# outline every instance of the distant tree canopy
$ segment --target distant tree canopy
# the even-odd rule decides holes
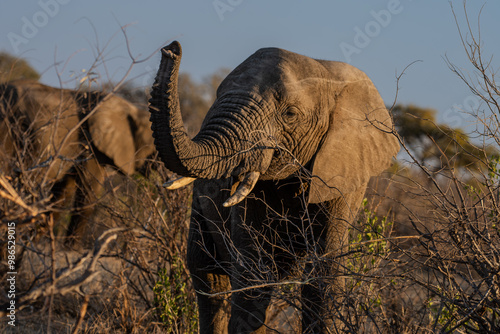
[[[186,73],[181,73],[179,76],[179,80],[178,84],[180,103],[184,122],[190,134],[192,135],[197,133],[201,127],[202,122],[208,110],[215,100],[216,96],[216,91],[219,85],[229,72],[229,69],[220,69],[211,75],[203,79],[202,82],[195,82],[190,75]]]
[[[498,155],[498,151],[494,148],[490,146],[480,147],[472,143],[468,135],[461,128],[453,128],[445,124],[438,124],[436,118],[437,111],[429,108],[421,108],[414,105],[396,105],[393,110],[394,123],[399,134],[416,159],[423,164],[437,168],[446,167],[467,168],[473,170],[484,170],[487,166],[484,162],[486,158]]]
[[[24,79],[39,80],[40,75],[26,60],[19,58],[13,56],[8,53],[4,52],[0,52],[0,82],[5,82],[20,79]]]

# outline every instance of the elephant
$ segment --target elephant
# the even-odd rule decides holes
[[[187,251],[187,264],[197,296],[200,333],[263,333],[267,331],[266,310],[270,304],[273,288],[297,267],[305,278],[300,285],[300,308],[303,333],[335,332],[340,324],[333,318],[332,303],[342,287],[342,255],[346,250],[348,228],[361,204],[369,179],[388,168],[400,148],[390,114],[375,86],[364,72],[346,63],[311,58],[278,48],[262,48],[246,59],[225,78],[217,89],[216,100],[210,108],[197,135],[190,139],[182,123],[177,84],[182,49],[179,42],[175,41],[161,50],[161,60],[149,101],[154,142],[164,167],[180,176],[165,183],[166,188],[175,189],[194,182],[192,209]]]
[[[124,99],[118,96],[97,91],[79,91],[50,87],[35,81],[21,80],[0,85],[0,169],[5,175],[16,176],[22,175],[31,181],[30,185],[39,193],[48,190],[52,192],[41,197],[53,196],[52,208],[61,215],[68,208],[72,210],[70,221],[58,226],[58,234],[72,236],[84,233],[86,226],[82,223],[93,211],[93,203],[102,195],[107,166],[111,166],[125,175],[131,175],[144,165],[145,159],[153,154],[155,150],[147,111],[140,109]]]

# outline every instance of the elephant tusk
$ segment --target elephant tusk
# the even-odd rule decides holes
[[[236,190],[233,195],[226,200],[223,204],[224,207],[229,207],[234,205],[242,201],[251,192],[259,178],[261,172],[251,172],[246,174],[244,178],[238,186]]]
[[[185,177],[181,177],[176,179],[170,180],[164,183],[163,186],[164,187],[169,190],[173,190],[181,188],[193,182],[197,178]]]

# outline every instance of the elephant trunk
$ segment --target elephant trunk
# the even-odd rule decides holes
[[[152,91],[149,108],[151,116],[153,135],[160,158],[168,169],[182,176],[198,178],[215,178],[214,169],[209,167],[214,165],[216,157],[221,153],[214,152],[214,145],[208,145],[190,140],[182,122],[178,92],[177,88],[179,68],[182,52],[179,42],[174,42],[162,49],[162,58]]]
[[[183,125],[177,88],[178,74],[182,51],[178,42],[173,42],[162,50],[162,58],[151,94],[150,107],[152,127],[155,144],[161,159],[168,169],[184,177],[184,178],[169,181],[164,185],[169,189],[175,189],[191,182],[196,178],[210,179],[235,177],[234,192],[223,206],[231,206],[240,202],[250,193],[258,180],[267,170],[272,160],[274,149],[262,131],[251,131],[258,128],[260,102],[253,97],[234,96],[230,94],[219,98],[210,111],[212,116],[205,120],[203,127],[193,141],[189,138]]]

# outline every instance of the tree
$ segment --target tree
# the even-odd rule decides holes
[[[207,88],[204,84],[201,84],[193,80],[191,76],[187,73],[181,73],[179,76],[178,87],[181,111],[184,123],[190,134],[196,134],[200,128],[205,115],[211,105],[211,101],[209,101],[206,94]],[[209,87],[215,89],[218,87]]]
[[[39,80],[40,75],[26,60],[19,58],[13,56],[8,53],[4,52],[0,52],[0,82],[5,82],[14,80],[19,79],[24,79]]]
[[[181,108],[184,122],[190,134],[196,134],[199,130],[206,114],[216,98],[216,90],[220,84],[230,71],[223,68],[202,79],[201,83],[194,81],[190,75],[186,73],[181,73],[179,77],[178,85]]]
[[[485,162],[493,156],[498,155],[498,151],[494,148],[490,146],[480,147],[473,143],[470,138],[463,129],[457,128],[453,128],[445,124],[438,123],[436,119],[436,110],[429,108],[421,108],[414,105],[396,105],[393,109],[394,122],[398,132],[417,161],[424,165],[438,169],[443,167],[454,168],[466,168],[472,171],[484,170],[489,166]]]

